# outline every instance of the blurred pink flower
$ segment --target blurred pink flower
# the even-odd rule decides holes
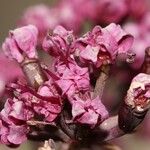
[[[128,7],[129,15],[137,19],[140,19],[142,16],[143,18],[143,16],[149,9],[148,5],[149,7],[149,5],[147,0],[126,0],[127,5]]]
[[[142,32],[144,32],[146,35],[146,33],[149,34],[150,32],[150,12],[149,12],[145,13],[145,14],[142,18],[140,22],[140,24]]]
[[[77,4],[73,1],[69,0],[63,0],[61,1],[60,1],[56,7],[58,12],[59,12],[59,17],[58,15],[59,23],[59,24],[63,26],[68,30],[73,30],[75,32],[79,32],[79,31],[81,28],[82,23],[84,22],[84,18],[83,14],[80,13],[79,8],[76,8],[75,4]]]
[[[38,29],[39,33],[38,37],[38,41],[39,45],[41,44],[44,38],[47,33],[47,31],[51,29],[52,31],[54,27],[59,24],[58,21],[58,14],[57,10],[56,10],[53,8],[51,8],[43,4],[38,4],[40,5],[37,5],[30,7],[25,10],[23,15],[21,19],[20,20],[18,25],[21,26],[27,25],[31,24],[36,26]]]
[[[13,145],[17,146],[26,141],[27,139],[26,135],[28,131],[27,128],[27,126],[23,125],[9,125],[9,127],[5,126],[1,120],[0,123],[0,135],[1,143],[4,144],[11,146],[15,146]]]
[[[84,21],[87,19],[92,19],[92,20],[96,19],[97,11],[96,11],[98,8],[97,2],[99,1],[95,0],[65,0],[66,2],[71,4],[73,9],[74,9],[77,14],[78,12],[78,16],[83,18],[80,19]],[[86,9],[83,9],[83,5],[84,7]]]
[[[5,89],[5,85],[10,82],[12,82],[18,78],[16,77],[22,76],[22,74],[21,70],[17,64],[13,61],[10,61],[1,51],[0,53],[0,97],[1,97]],[[11,74],[10,72],[11,70]]]
[[[133,45],[131,49],[136,55],[134,63],[132,65],[133,68],[136,69],[140,69],[144,61],[145,53],[145,49],[150,46],[150,42],[149,38],[150,32],[150,21],[149,16],[150,18],[150,13],[146,14],[145,17],[138,23],[128,23],[124,25],[124,30],[128,32],[134,36],[134,40]]]
[[[97,20],[102,24],[107,24],[115,22],[116,23],[120,22],[123,18],[124,17],[127,15],[128,7],[127,9],[126,1],[124,0],[115,0],[115,2],[111,0],[98,0],[97,5],[98,5],[97,12]]]

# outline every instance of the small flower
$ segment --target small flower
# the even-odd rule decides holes
[[[16,60],[20,63],[24,60],[24,57],[33,58],[37,58],[37,54],[36,49],[37,39],[38,31],[36,27],[32,25],[28,25],[28,26],[21,27],[9,32],[9,37],[7,38],[6,39],[2,46],[3,49],[6,55],[10,58],[12,58]]]
[[[11,117],[18,115],[21,119],[22,114],[21,110],[23,111],[24,109],[20,106],[18,106],[22,104],[24,107],[28,109],[28,111],[24,111],[26,112],[26,115],[30,116],[31,114],[29,110],[31,110],[31,113],[33,110],[34,114],[32,115],[36,115],[35,114],[40,117],[43,117],[43,121],[52,122],[54,121],[61,111],[63,101],[62,101],[56,86],[50,77],[49,81],[47,81],[40,86],[37,91],[35,91],[30,87],[25,84],[27,83],[19,84],[21,83],[14,84],[10,84],[9,88],[8,89],[13,95],[19,99],[19,101],[16,107],[16,108],[20,108],[19,111],[10,113],[10,115],[14,115]],[[31,118],[32,117],[27,117],[26,121],[30,120]],[[8,108],[10,107],[5,107]],[[9,112],[5,113],[6,114]],[[19,117],[18,118],[19,120]]]
[[[113,63],[118,53],[127,53],[131,46],[133,41],[133,37],[122,30],[120,26],[112,23],[108,26],[104,28],[99,27],[101,26],[97,26],[90,32],[89,32],[83,36],[84,37],[78,39],[76,43],[76,54],[80,59],[80,60],[86,64],[90,63],[97,67],[99,67],[103,64],[107,63],[108,64]]]
[[[12,145],[19,145],[25,141],[26,139],[27,141],[27,136],[26,136],[29,130],[28,129],[27,124],[26,126],[26,121],[32,118],[33,118],[34,114],[32,110],[28,107],[26,107],[24,103],[15,98],[11,99],[9,97],[6,102],[4,108],[0,113],[1,122],[0,127],[1,125],[0,132],[1,142],[8,145],[14,144]]]
[[[52,81],[48,80],[50,81],[46,81],[43,85],[41,85],[37,91],[37,92],[32,91],[31,89],[25,86],[24,86],[23,90],[20,86],[21,85],[16,85],[14,86],[17,90],[20,93],[18,98],[24,103],[27,108],[29,107],[32,110],[39,116],[42,116],[44,121],[51,122],[53,122],[59,114],[61,111],[62,103],[63,103],[55,85]]]
[[[127,5],[129,10],[127,11],[129,11],[129,15],[130,15],[135,18],[137,19],[141,19],[139,18],[143,17],[143,15],[147,12],[148,12],[149,7],[148,9],[148,7],[149,5],[147,0],[126,0]]]
[[[145,73],[141,73],[139,74],[133,79],[127,94],[126,102],[127,104],[132,106],[133,107],[137,107],[142,110],[142,109],[146,109],[145,108],[149,102],[150,100],[150,75],[144,74]]]
[[[4,144],[11,146],[12,145],[18,146],[19,145],[27,140],[26,134],[28,133],[27,126],[25,125],[13,125],[5,126],[5,122],[3,125],[3,121],[0,121],[0,135],[1,143]]]
[[[73,43],[75,38],[72,31],[67,31],[64,27],[60,26],[57,26],[53,31],[52,35],[49,34],[44,40],[43,43],[43,49],[48,52],[49,52],[49,54],[55,57],[56,57],[60,56],[59,57],[71,55],[69,54],[73,52],[73,51],[72,47],[71,47]]]
[[[63,100],[61,98],[59,92],[55,83],[50,80],[48,81],[46,81],[38,90],[37,94],[41,95],[42,97],[40,98],[42,98],[38,103],[34,103],[33,106],[35,111],[39,114],[44,115],[44,120],[49,122],[53,122],[60,113],[61,112]]]
[[[91,99],[91,97],[87,97],[89,98],[83,96],[82,98],[78,96],[74,96],[72,99],[71,103],[72,105],[72,111],[73,121],[77,123],[83,124],[87,124],[88,125],[92,127],[90,128],[94,128],[97,125],[102,122],[106,119],[107,119],[108,115],[108,112],[105,107],[102,103],[100,99],[99,98],[99,97],[94,98],[96,99]]]
[[[56,71],[60,79],[56,81],[56,84],[59,86],[63,93],[61,94],[68,96],[66,97],[71,97],[74,93],[83,92],[89,89],[90,87],[90,83],[88,68],[83,68],[79,67],[76,62],[72,60],[66,64],[60,61],[58,61],[58,62],[55,66]]]

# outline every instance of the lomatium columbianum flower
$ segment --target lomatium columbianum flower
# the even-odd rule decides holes
[[[105,63],[112,64],[113,62],[116,58],[117,54],[122,53],[127,53],[131,46],[133,41],[133,37],[129,34],[122,30],[120,26],[112,23],[108,26],[104,28],[102,28],[99,26],[94,27],[94,29],[90,32],[89,32],[82,37],[77,40],[76,45],[77,45],[76,50],[76,55],[79,55],[80,60],[85,63],[89,64],[90,63],[97,67],[99,67],[103,64]]]
[[[90,75],[90,69],[89,64],[91,64],[92,69],[101,69],[104,64],[111,64],[116,60],[117,54],[122,53],[126,54],[130,50],[133,41],[133,37],[127,33],[118,25],[114,24],[111,24],[104,28],[97,26],[90,32],[86,33],[83,37],[75,37],[73,31],[69,31],[61,26],[57,26],[52,32],[48,32],[43,42],[43,48],[47,53],[53,57],[53,65],[49,68],[42,64],[41,60],[39,59],[37,51],[38,42],[38,31],[37,27],[30,25],[26,26],[10,31],[9,36],[5,41],[2,46],[7,56],[16,60],[22,69],[25,75],[24,79],[19,77],[17,82],[9,84],[6,89],[9,94],[4,107],[0,113],[0,136],[1,142],[7,145],[19,145],[24,142],[33,130],[29,124],[30,122],[33,126],[36,121],[45,124],[58,126],[61,130],[62,129],[69,137],[70,133],[64,129],[69,127],[69,131],[72,130],[66,122],[68,121],[75,126],[75,129],[86,126],[91,132],[109,118],[109,114],[108,111],[102,102],[102,98],[99,93],[95,95],[94,87],[100,86],[98,84],[92,83],[92,78]],[[147,87],[144,83],[150,83],[147,77],[144,81],[140,79],[141,84],[145,85],[146,90],[143,95],[149,98],[149,92],[147,93],[149,86]],[[135,89],[133,100],[136,103],[139,93],[141,94],[141,89]],[[62,128],[62,124],[67,126],[63,127]],[[66,112],[68,117],[65,116]],[[138,95],[135,95],[138,91]]]
[[[23,62],[25,56],[27,56],[29,58],[37,58],[36,50],[37,39],[38,31],[36,27],[32,25],[28,25],[30,26],[27,26],[20,28],[17,29],[9,32],[9,37],[7,38],[2,46],[3,49],[5,53],[8,57],[16,60],[20,63]]]
[[[127,95],[125,99],[125,107],[121,110],[120,111],[120,119],[119,117],[120,128],[125,131],[128,132],[132,131],[140,122],[141,124],[141,122],[145,116],[149,106],[150,100],[150,76],[149,74],[141,73],[134,77],[132,81],[128,91],[127,90]],[[133,114],[129,112],[131,112],[132,110]],[[131,111],[126,111],[129,110]]]

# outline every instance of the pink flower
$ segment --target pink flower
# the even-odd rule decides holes
[[[39,88],[37,92],[33,90],[25,84],[22,85],[18,84],[11,84],[10,86],[10,90],[12,93],[15,89],[17,93],[18,91],[18,99],[23,102],[26,107],[29,108],[35,112],[37,116],[42,116],[44,121],[53,122],[61,111],[62,101],[56,86],[52,80],[48,80],[50,81],[46,81],[43,85],[42,84]]]
[[[26,107],[24,103],[15,98],[11,99],[9,97],[6,102],[4,108],[0,113],[1,120],[0,123],[1,129],[0,127],[0,132],[1,142],[8,145],[18,145],[22,143],[26,140],[27,140],[27,136],[26,136],[28,132],[28,128],[26,124],[26,121],[32,118],[33,118],[34,114],[32,110],[28,107]]]
[[[131,107],[137,106],[139,110],[140,110],[144,109],[146,105],[150,98],[150,75],[142,73],[139,74],[133,79],[127,94],[126,102],[127,104],[133,106]]]
[[[126,16],[128,8],[127,10],[127,8],[125,0],[115,0],[115,2],[111,0],[99,0],[97,3],[98,6],[97,11],[97,19],[100,23],[104,24],[108,24],[113,22],[117,23],[121,21],[123,18],[124,17]]]
[[[80,13],[78,6],[77,8],[76,5],[75,1],[67,0],[61,0],[63,1],[59,2],[57,6],[56,7],[56,8],[59,13],[58,17],[59,19],[59,24],[63,26],[68,30],[72,30],[76,33],[78,33],[80,30],[82,24],[84,20],[84,15]]]
[[[26,134],[28,133],[27,126],[25,125],[21,125],[17,126],[13,125],[9,127],[9,132],[7,138],[10,143],[10,144],[19,145],[26,141],[27,139],[27,138]]]
[[[77,14],[78,12],[78,17],[82,18],[80,19],[83,20],[82,22],[86,20],[87,19],[92,19],[92,20],[96,19],[97,12],[96,10],[98,9],[97,5],[97,1],[89,0],[77,0],[79,1],[75,0],[65,0],[68,4],[69,2],[72,7],[72,9],[74,9]],[[87,8],[85,9],[83,9],[83,8],[84,5],[84,8]]]
[[[86,97],[82,98],[78,96],[75,96],[71,102],[72,104],[72,114],[74,122],[82,124],[85,124],[90,125],[91,128],[93,128],[97,125],[102,122],[106,119],[107,119],[108,115],[108,112],[105,107],[102,103],[100,99],[98,98],[100,97],[97,97],[94,99],[89,98],[91,97],[85,98]]]
[[[60,112],[61,110],[61,106],[60,99],[53,97],[47,97],[41,96],[37,94],[38,96],[37,98],[36,96],[31,94],[30,92],[26,92],[21,95],[21,99],[23,99],[24,103],[33,110],[34,110],[34,111],[39,117],[43,117],[43,121],[52,122],[54,121]]]
[[[97,67],[99,67],[104,63],[112,63],[115,59],[118,53],[127,53],[131,46],[133,41],[133,37],[122,30],[120,26],[112,23],[108,26],[104,28],[99,27],[101,26],[97,26],[90,32],[89,32],[83,36],[84,37],[78,39],[76,43],[76,54],[80,59],[82,62],[87,63],[89,63],[88,62],[93,64]]]
[[[49,54],[56,57],[56,56],[63,57],[70,55],[70,53],[74,52],[73,51],[73,48],[71,47],[74,42],[75,38],[72,31],[68,31],[64,28],[62,26],[58,26],[53,30],[53,34],[51,35],[46,35],[48,36],[44,39],[43,44],[43,49],[48,52],[49,52]]]
[[[118,44],[118,53],[125,53],[131,48],[133,41],[133,36],[129,34],[129,32],[124,31],[121,27],[120,25],[112,24],[109,25],[105,28],[103,29],[105,33],[106,32],[110,32],[110,33],[114,38]]]
[[[7,127],[4,125],[2,121],[0,121],[0,135],[1,143],[4,144],[11,146],[15,146],[13,145],[17,146],[26,141],[27,139],[26,135],[28,131],[27,128],[27,126],[23,125],[10,125]]]
[[[44,120],[49,122],[53,122],[61,111],[62,107],[62,102],[63,102],[59,94],[59,91],[58,91],[55,83],[50,80],[46,82],[39,88],[39,89],[37,93],[38,94],[42,96],[41,99],[43,96],[43,100],[45,97],[47,100],[48,101],[41,100],[37,103],[34,104],[34,110],[39,114],[44,115]]]
[[[21,27],[9,32],[9,37],[7,38],[6,39],[2,46],[3,49],[6,55],[10,58],[12,58],[16,60],[20,63],[23,61],[25,56],[29,57],[30,58],[37,58],[36,48],[37,40],[38,31],[36,27],[32,25],[28,25],[28,26]]]
[[[54,29],[54,28],[58,23],[59,25],[58,20],[57,14],[59,13],[55,10],[55,9],[47,7],[46,5],[43,4],[37,5],[27,8],[24,13],[20,21],[19,22],[19,26],[29,25],[30,24],[35,25],[38,29],[39,33],[38,38],[38,42],[41,46],[41,44],[48,30],[53,29]]]
[[[60,79],[56,81],[56,83],[61,89],[63,93],[61,94],[68,96],[66,97],[71,97],[73,94],[84,91],[88,90],[90,87],[90,83],[88,68],[82,68],[77,65],[74,61],[71,61],[66,64],[64,62],[58,61],[58,64],[55,64],[55,70],[60,78]]]

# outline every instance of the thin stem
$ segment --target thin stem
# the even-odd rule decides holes
[[[74,132],[74,130],[73,130],[66,124],[64,116],[64,112],[63,111],[60,115],[60,120],[59,124],[61,128],[64,132],[66,134],[72,139],[76,138],[75,137]]]
[[[42,126],[48,125],[56,127],[55,125],[47,122],[41,121],[29,120],[31,121],[27,121],[27,124],[31,126],[33,126],[44,125]]]
[[[60,129],[54,124],[46,123],[48,122],[36,121],[27,121],[27,124],[30,128],[30,133],[28,134],[28,138],[31,140],[41,141],[50,139],[51,138],[59,140],[65,142],[69,142],[70,140],[70,138]]]
[[[44,83],[47,79],[45,74],[44,74],[40,64],[39,64],[38,60],[26,58],[25,59],[21,65],[23,71],[28,81],[31,86],[37,89],[38,87]]]
[[[100,75],[99,76],[96,82],[96,83],[94,91],[93,98],[97,97],[98,96],[101,98],[102,97],[106,82],[108,78],[110,69],[110,65],[103,65],[101,69]]]
[[[145,54],[145,59],[142,67],[142,71],[147,74],[150,74],[150,47],[146,49]]]

